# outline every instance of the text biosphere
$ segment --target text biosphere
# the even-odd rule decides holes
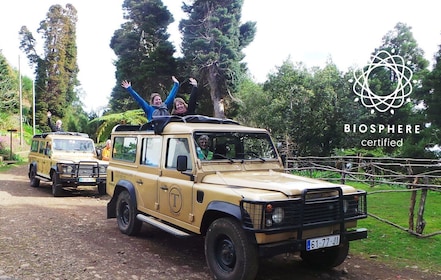
[[[382,134],[380,133],[393,134],[420,134],[420,124],[413,125],[409,124],[404,125],[402,124],[344,124],[344,133],[359,133],[363,134],[368,133],[375,133]]]

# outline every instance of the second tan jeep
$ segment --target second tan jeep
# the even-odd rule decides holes
[[[203,235],[205,239],[205,254],[207,263],[213,277],[217,279],[255,279],[258,270],[259,258],[290,252],[298,252],[305,263],[320,267],[335,267],[347,258],[350,241],[368,237],[366,228],[357,229],[357,220],[367,217],[366,193],[351,187],[292,175],[284,172],[283,164],[267,130],[243,126],[231,120],[219,119],[200,116],[160,117],[143,126],[117,125],[112,132],[113,153],[107,172],[107,192],[111,197],[107,207],[107,218],[116,218],[119,229],[124,234],[133,235],[138,233],[144,221],[177,236]],[[206,139],[210,152],[200,155],[206,143],[199,141]]]

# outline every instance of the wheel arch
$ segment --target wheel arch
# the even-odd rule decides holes
[[[132,199],[133,199],[134,205],[137,205],[136,191],[135,188],[131,182],[127,180],[121,180],[116,183],[113,195],[107,205],[107,218],[116,218],[116,204],[118,197],[118,196],[121,192],[125,190],[128,191]]]
[[[239,206],[231,203],[219,201],[210,202],[203,216],[201,225],[200,230],[202,235],[205,235],[211,223],[215,220],[224,217],[231,217],[237,219],[241,224],[242,220],[241,210]]]
[[[37,162],[33,161],[34,162],[30,162],[29,167],[28,174],[28,178],[30,178],[30,173],[32,169],[38,170],[37,169]]]

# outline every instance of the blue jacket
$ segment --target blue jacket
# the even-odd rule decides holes
[[[157,106],[151,105],[142,98],[131,86],[127,88],[127,90],[130,94],[139,104],[144,111],[146,115],[148,121],[150,122],[154,116],[161,115],[170,115],[169,110],[171,110],[173,106],[174,99],[176,95],[179,88],[179,83],[175,82],[172,89],[171,90],[165,101],[163,102],[162,106]]]

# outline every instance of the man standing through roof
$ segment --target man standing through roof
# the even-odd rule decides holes
[[[64,130],[62,128],[62,122],[59,118],[56,122],[54,126],[51,121],[51,117],[52,115],[50,111],[47,112],[48,122],[48,126],[51,128],[52,132],[64,132]]]
[[[165,101],[163,102],[161,97],[159,93],[152,93],[150,99],[150,104],[143,99],[137,92],[132,89],[131,83],[126,80],[122,81],[121,86],[127,90],[131,95],[139,104],[144,111],[149,122],[154,118],[152,117],[161,116],[166,116],[170,115],[170,111],[172,108],[175,97],[179,88],[179,81],[172,75],[172,79],[174,83],[173,87],[170,92]]]

